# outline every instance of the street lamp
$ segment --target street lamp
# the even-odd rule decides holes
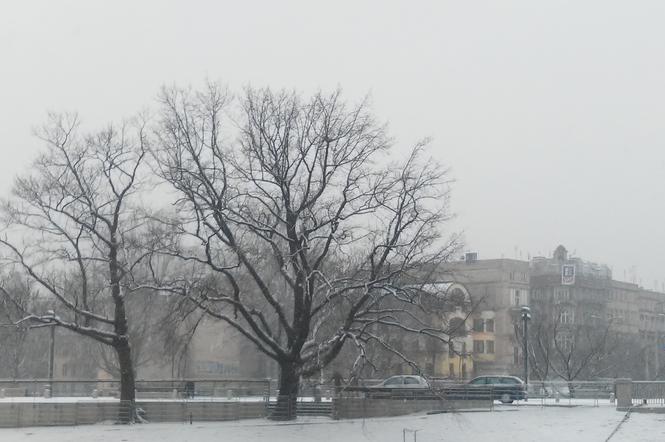
[[[53,393],[54,364],[55,338],[55,310],[48,310],[46,315],[50,317],[50,340],[49,363],[48,370],[49,386],[49,390]]]
[[[531,318],[531,314],[529,306],[521,306],[521,316],[523,323],[523,347],[524,369],[524,380],[527,387],[528,387],[528,331],[528,322]]]

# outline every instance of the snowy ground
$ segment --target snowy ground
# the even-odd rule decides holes
[[[499,406],[492,412],[473,412],[424,416],[420,415],[360,420],[336,421],[325,418],[304,418],[292,423],[277,423],[266,420],[258,420],[197,424],[150,424],[129,426],[109,425],[0,429],[0,441],[63,442],[67,441],[112,442],[216,442],[222,440],[226,442],[255,441],[261,442],[340,441],[346,442],[363,441],[402,441],[405,428],[408,442],[414,440],[412,430],[417,430],[417,442],[442,441],[505,441],[518,442],[605,441],[626,414],[615,410],[611,407],[551,407],[519,406],[507,407]],[[643,414],[633,413],[610,441],[665,441],[665,414]]]
[[[57,397],[45,398],[38,395],[33,397],[10,397],[0,398],[0,403],[68,403],[83,402],[87,403],[94,402],[118,402],[118,399],[113,397],[99,397],[95,398],[89,397]],[[137,402],[262,402],[266,400],[264,396],[223,397],[211,396],[196,396],[192,398],[144,398],[139,395]],[[312,397],[297,398],[299,402],[313,402],[316,400]],[[333,399],[324,397],[320,400],[323,402],[331,402]],[[270,401],[276,401],[277,397],[271,396]]]

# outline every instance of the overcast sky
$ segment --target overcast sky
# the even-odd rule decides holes
[[[351,101],[370,93],[376,115],[387,121],[400,149],[405,150],[422,137],[433,136],[432,155],[451,167],[456,182],[453,196],[454,228],[465,232],[467,247],[486,258],[549,254],[560,242],[578,256],[611,265],[616,279],[630,279],[632,266],[647,289],[665,283],[665,25],[664,1],[530,1],[283,1],[103,1],[0,1],[0,193],[9,192],[13,174],[26,167],[41,145],[30,130],[43,121],[47,110],[76,110],[87,125],[97,125],[131,115],[152,103],[161,84],[199,85],[205,78],[220,79],[234,89],[247,85],[295,88],[304,92],[341,86]]]

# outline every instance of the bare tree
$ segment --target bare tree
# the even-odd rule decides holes
[[[161,320],[165,312],[164,305],[166,300],[158,294],[148,291],[133,291],[131,296],[125,298],[128,324],[128,333],[130,345],[132,352],[132,364],[136,375],[140,368],[154,362],[163,356],[163,350],[155,341],[164,325]],[[119,376],[121,371],[118,360],[112,347],[102,344],[97,347],[99,351],[99,368],[115,376]]]
[[[0,345],[3,355],[0,359],[0,377],[19,379],[22,376],[45,377],[47,364],[46,356],[48,351],[45,340],[41,339],[38,331],[30,333],[29,325],[19,322],[27,309],[36,307],[39,300],[35,293],[25,281],[19,279],[14,275],[7,275],[3,280],[2,285],[12,287],[12,291],[23,293],[19,300],[10,299],[4,296],[0,297]]]
[[[164,355],[167,358],[172,378],[181,378],[187,374],[188,370],[188,357],[191,343],[196,332],[205,314],[185,298],[173,298],[169,300],[169,305],[161,321],[159,336],[159,341],[162,345]]]
[[[135,398],[134,377],[126,303],[133,272],[143,258],[136,247],[142,224],[140,212],[132,203],[140,187],[139,176],[146,150],[145,125],[139,121],[109,128],[87,136],[79,134],[79,121],[75,115],[51,115],[48,123],[39,134],[48,147],[36,160],[28,173],[16,179],[11,198],[5,201],[2,208],[6,229],[0,242],[4,250],[3,260],[7,271],[19,272],[30,278],[43,297],[48,297],[57,303],[56,313],[33,312],[24,319],[33,323],[58,325],[114,349],[120,369],[120,399],[133,407]],[[13,299],[21,296],[6,285],[2,290]],[[125,421],[134,420],[133,412],[122,416]]]
[[[568,383],[570,392],[574,394],[574,381],[580,379],[589,379],[609,373],[612,368],[612,353],[619,344],[620,338],[612,327],[612,322],[597,314],[586,312],[582,309],[575,309],[572,304],[555,302],[550,300],[542,302],[535,310],[533,323],[529,335],[529,359],[531,363],[531,372],[544,382],[551,373]],[[516,325],[516,337],[521,340],[522,330]],[[578,319],[582,316],[586,316],[584,322]]]
[[[344,103],[338,91],[328,95],[317,93],[307,100],[295,93],[247,89],[241,98],[232,101],[223,89],[213,84],[201,92],[165,88],[161,97],[163,116],[154,153],[161,177],[178,191],[181,218],[172,222],[183,237],[172,253],[212,274],[214,281],[182,288],[206,313],[227,323],[280,365],[278,409],[291,419],[296,408],[288,405],[299,391],[300,377],[312,375],[335,359],[347,342],[356,347],[361,359],[368,341],[390,348],[374,326],[383,326],[443,338],[437,327],[412,321],[411,309],[403,308],[419,304],[422,292],[414,283],[426,270],[447,259],[456,247],[455,241],[442,239],[441,225],[447,219],[448,181],[446,171],[424,156],[424,143],[417,144],[404,163],[385,160],[394,153],[384,127],[376,123],[364,102],[352,108]]]

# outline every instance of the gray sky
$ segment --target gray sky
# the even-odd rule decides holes
[[[665,281],[663,258],[665,247],[665,122],[665,1],[511,1],[240,1],[7,1],[0,2],[0,192],[7,193],[14,173],[26,166],[41,144],[31,134],[31,128],[44,121],[46,110],[76,110],[90,126],[120,119],[150,105],[162,83],[199,84],[206,78],[222,80],[235,90],[249,83],[310,91],[341,86],[352,101],[370,92],[376,115],[387,121],[402,150],[424,136],[433,136],[432,154],[452,168],[456,182],[454,191],[455,229],[464,230],[469,249],[479,251],[482,258],[508,257],[547,254],[560,242],[581,257],[609,264],[619,280],[634,265],[644,287],[653,288],[654,280]]]

